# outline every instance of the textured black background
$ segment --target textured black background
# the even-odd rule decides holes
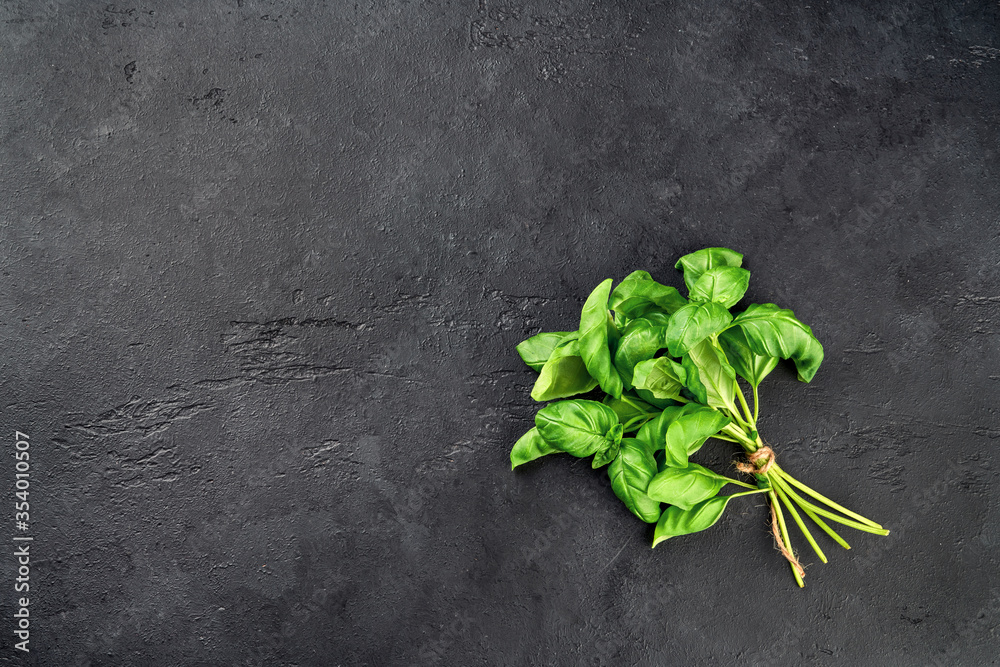
[[[50,665],[988,665],[1000,655],[1000,505],[996,498],[1000,335],[998,141],[1000,114],[1000,4],[982,3],[726,3],[509,1],[314,2],[227,0],[164,2],[0,1],[0,172],[3,489],[12,504],[13,430],[27,431],[32,441],[32,654],[12,649],[13,557],[2,558],[0,663]],[[792,473],[895,531],[886,539],[845,530],[852,552],[829,545],[827,566],[805,551],[807,588],[799,590],[768,536],[764,502],[747,497],[708,532],[650,549],[651,528],[633,518],[586,462],[554,456],[511,473],[508,448],[532,423],[531,374],[514,354],[514,344],[536,331],[569,328],[596,282],[641,268],[678,287],[677,256],[710,244],[737,248],[753,274],[748,298],[792,307],[826,345],[826,363],[809,386],[783,367],[762,386],[762,429]],[[701,459],[725,469],[734,452],[716,442]]]

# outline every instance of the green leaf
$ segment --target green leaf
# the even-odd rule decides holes
[[[685,355],[682,359],[682,366],[685,370],[687,379],[686,388],[698,403],[708,405],[708,396],[707,389],[700,379],[700,374],[698,368],[689,355]]]
[[[647,271],[634,271],[621,282],[614,290],[610,297],[610,307],[616,314],[620,313],[629,318],[635,318],[647,313],[651,305],[658,308],[667,314],[671,314],[688,302],[684,298],[675,288],[663,285],[653,280]]]
[[[622,433],[616,414],[611,408],[598,402],[584,399],[571,399],[546,405],[536,415],[535,421],[536,427],[547,444],[559,450],[581,458],[597,454],[602,454],[619,445]]]
[[[597,380],[604,392],[617,398],[621,395],[623,388],[622,381],[617,370],[612,363],[611,346],[616,345],[619,335],[608,309],[608,300],[613,279],[607,279],[597,286],[588,298],[582,310],[579,331],[579,339],[580,353],[589,374]]]
[[[540,371],[556,347],[572,332],[543,332],[529,338],[517,345],[516,350],[524,362],[535,371]]]
[[[620,451],[609,467],[608,472],[614,493],[637,517],[648,523],[655,523],[660,515],[660,503],[649,498],[645,492],[646,487],[656,473],[657,465],[650,449],[642,442],[634,438],[626,438],[621,441]]]
[[[531,397],[536,401],[548,401],[573,396],[593,390],[599,383],[590,376],[579,352],[579,344],[577,340],[577,332],[570,332],[561,344],[555,348],[543,366],[532,390]]]
[[[659,411],[654,406],[634,396],[623,394],[622,398],[616,398],[606,395],[602,401],[606,405],[616,412],[619,421],[624,424],[635,418],[648,413],[650,414]],[[626,396],[629,398],[630,403],[623,400]]]
[[[623,425],[619,423],[614,425],[605,437],[612,443],[610,447],[596,453],[592,462],[592,468],[596,469],[612,462],[618,455],[624,431]]]
[[[685,510],[689,509],[698,503],[715,496],[730,480],[692,462],[687,468],[668,468],[656,474],[649,483],[646,493],[653,500],[667,503]]]
[[[742,328],[735,326],[724,331],[718,336],[718,340],[734,370],[743,378],[754,387],[758,386],[762,381],[776,366],[778,362],[778,357],[757,354],[750,348]]]
[[[680,457],[682,452],[685,458],[699,450],[707,439],[716,434],[731,421],[729,417],[712,408],[693,404],[689,404],[684,406],[678,411],[669,425],[665,438],[667,451],[677,452],[676,458]]]
[[[773,303],[751,305],[733,320],[733,326],[738,326],[743,330],[749,347],[757,354],[793,360],[797,368],[799,381],[811,382],[824,357],[823,347],[813,334],[811,328],[799,321],[791,310],[780,308]]]
[[[518,466],[546,455],[562,451],[548,444],[541,436],[536,428],[532,428],[520,438],[515,444],[510,455],[511,464],[512,470]]]
[[[682,365],[667,357],[660,357],[643,361],[635,365],[633,380],[634,386],[638,389],[649,391],[656,399],[679,399],[681,390],[685,386],[687,379],[687,374]]]
[[[682,364],[688,372],[688,387],[700,400],[704,398],[704,403],[712,407],[734,409],[736,372],[710,340],[705,340],[689,350]],[[703,387],[704,396],[700,392]]]
[[[636,389],[635,392],[644,402],[648,403],[658,410],[662,410],[679,404],[679,402],[671,399],[658,399],[649,392],[642,389]]]
[[[654,548],[661,542],[670,538],[690,534],[704,530],[715,524],[722,515],[731,496],[717,496],[701,502],[686,510],[676,506],[667,507],[662,513],[654,532],[653,544]]]
[[[681,406],[671,406],[663,410],[655,417],[646,423],[640,428],[635,437],[640,440],[654,453],[665,448],[666,434],[670,423],[673,419],[681,410]]]
[[[711,269],[724,266],[741,267],[743,255],[727,248],[713,247],[700,250],[681,257],[676,264],[675,268],[682,270],[686,286],[690,292],[702,274]]]
[[[750,272],[745,269],[729,266],[710,269],[702,273],[690,291],[689,297],[692,302],[716,302],[728,308],[736,304],[744,295],[748,287]]]
[[[620,340],[614,358],[614,364],[626,386],[631,386],[633,382],[633,369],[639,362],[654,358],[658,351],[666,346],[665,340],[666,318],[662,316],[662,324],[658,325],[654,320],[643,317],[638,318],[630,322]]]
[[[691,303],[681,308],[672,315],[666,330],[665,337],[670,356],[679,358],[694,346],[711,336],[725,329],[733,319],[727,308],[716,302],[704,302],[702,303]]]
[[[669,426],[676,417],[684,411],[682,406],[665,408],[658,416],[647,422],[641,427],[636,436],[643,444],[651,449],[654,453],[660,450],[664,451],[666,464],[673,467],[685,467],[687,463],[687,451],[682,448],[667,449],[667,437]]]

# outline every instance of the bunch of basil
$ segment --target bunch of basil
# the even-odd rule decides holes
[[[511,453],[512,468],[548,454],[563,452],[579,457],[593,457],[593,468],[607,465],[615,495],[641,520],[655,524],[653,547],[669,538],[704,530],[717,522],[732,498],[766,492],[771,503],[774,534],[801,587],[803,572],[793,554],[783,510],[787,510],[823,563],[827,559],[809,532],[798,509],[846,549],[851,547],[825,522],[824,518],[870,533],[889,534],[881,526],[837,504],[788,475],[777,464],[758,433],[758,386],[782,358],[794,361],[800,381],[810,382],[823,360],[823,347],[808,328],[789,311],[770,304],[754,304],[735,316],[729,311],[746,293],[750,272],[741,268],[743,255],[727,248],[707,248],[682,257],[675,266],[682,270],[689,297],[653,280],[646,271],[635,271],[612,290],[612,279],[604,280],[585,301],[577,330],[537,334],[516,346],[521,358],[539,374],[530,396],[537,401],[552,401],[537,412],[535,426],[517,441]],[[739,444],[755,463],[756,486],[714,472],[688,460],[711,437]],[[749,488],[747,492],[719,495],[727,483]],[[753,400],[752,410],[737,377],[745,381]],[[581,394],[602,399],[570,398]]]

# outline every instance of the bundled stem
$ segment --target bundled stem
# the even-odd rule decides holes
[[[778,549],[789,562],[798,586],[804,586],[805,571],[794,552],[785,516],[786,510],[822,563],[827,563],[827,557],[812,535],[799,510],[843,548],[850,549],[850,545],[824,521],[822,517],[855,529],[885,536],[890,532],[873,521],[842,506],[792,477],[777,464],[773,450],[757,434],[757,421],[759,406],[757,387],[753,387],[753,409],[751,410],[738,383],[736,383],[736,392],[743,415],[737,413],[734,406],[728,412],[734,421],[723,429],[724,439],[739,443],[746,452],[747,463],[737,462],[735,467],[742,472],[756,476],[759,487],[769,489],[768,496],[771,509],[771,528]],[[811,501],[804,498],[797,491],[811,497]]]

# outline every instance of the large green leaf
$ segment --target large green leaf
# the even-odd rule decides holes
[[[655,474],[657,465],[650,449],[642,442],[634,438],[624,438],[621,442],[620,451],[609,467],[608,472],[614,492],[635,515],[647,523],[655,523],[660,515],[660,503],[649,498],[644,491]]]
[[[700,250],[681,257],[676,264],[675,268],[682,270],[686,286],[690,292],[702,274],[711,269],[724,266],[741,267],[743,255],[727,248],[713,247]]]
[[[639,430],[636,436],[639,439],[654,452],[665,447],[666,435],[670,423],[681,410],[681,406],[672,406],[664,409],[655,417],[644,424]]]
[[[515,444],[510,455],[511,464],[512,470],[518,466],[546,455],[562,451],[547,443],[541,436],[536,427],[532,428],[520,438]]]
[[[543,366],[532,390],[531,397],[536,401],[548,401],[573,396],[593,390],[598,384],[597,380],[590,376],[579,351],[577,332],[571,332],[552,352]]]
[[[718,302],[728,309],[736,304],[744,295],[748,287],[750,272],[745,269],[731,266],[724,266],[710,269],[702,273],[690,291],[689,297],[692,302]]]
[[[536,415],[535,421],[536,427],[544,440],[550,446],[577,457],[585,457],[596,454],[594,467],[599,467],[598,461],[605,457],[609,450],[617,450],[622,436],[622,428],[614,411],[609,407],[599,402],[582,399],[570,399],[549,404],[541,409]]]
[[[734,409],[736,372],[722,353],[712,344],[711,340],[705,340],[689,350],[682,363],[688,374],[688,387],[700,400],[712,407]],[[703,389],[704,395],[700,394]]]
[[[738,326],[743,330],[749,347],[757,354],[794,360],[800,381],[811,382],[824,357],[823,347],[813,334],[811,328],[799,321],[791,310],[780,308],[774,304],[752,304],[733,320],[733,326]]]
[[[630,274],[615,288],[610,297],[610,307],[616,314],[620,313],[628,318],[638,317],[647,312],[651,306],[658,308],[669,315],[687,303],[683,296],[673,287],[663,285],[653,280],[648,272],[639,270]]]
[[[658,473],[650,480],[646,493],[648,497],[656,501],[667,503],[686,510],[703,501],[716,495],[730,480],[698,464],[691,463],[685,468],[668,468]]]
[[[683,413],[683,406],[667,407],[656,417],[644,424],[636,434],[636,438],[640,440],[655,453],[660,450],[664,451],[666,464],[673,467],[684,467],[688,464],[686,448],[667,449],[667,435],[670,424],[678,415]]]
[[[623,388],[622,380],[612,362],[612,352],[611,347],[617,343],[619,335],[608,309],[608,300],[613,279],[607,279],[597,286],[589,296],[582,310],[579,331],[579,341],[580,353],[589,374],[597,380],[604,392],[617,398],[621,395]]]
[[[722,515],[731,496],[717,496],[701,502],[686,510],[676,506],[667,507],[662,513],[655,529],[652,547],[656,547],[659,543],[670,538],[702,531],[714,525]]]
[[[702,302],[700,303],[691,303],[681,308],[671,316],[665,334],[665,339],[671,356],[679,358],[694,346],[711,336],[725,329],[733,319],[727,308],[721,304],[713,302]]]
[[[638,318],[630,322],[626,328],[618,344],[614,359],[614,364],[626,386],[631,386],[633,381],[633,369],[639,362],[654,358],[657,352],[666,346],[665,340],[666,316],[662,316],[661,324],[657,324],[655,320],[645,317]]]
[[[757,354],[750,348],[742,328],[735,326],[722,332],[718,337],[719,343],[736,372],[754,387],[758,387],[762,380],[777,366],[778,358],[773,356]]]
[[[676,414],[668,427],[665,438],[667,451],[683,452],[685,457],[690,456],[700,449],[706,440],[717,433],[732,420],[719,411],[712,408],[693,404],[689,404],[682,407]]]
[[[660,357],[639,362],[634,368],[633,383],[637,390],[644,390],[650,392],[656,399],[679,399],[681,395],[681,390],[685,385],[688,376],[682,365],[667,357]]]
[[[572,332],[543,332],[523,341],[517,345],[516,350],[524,362],[535,371],[540,371],[556,347]]]

